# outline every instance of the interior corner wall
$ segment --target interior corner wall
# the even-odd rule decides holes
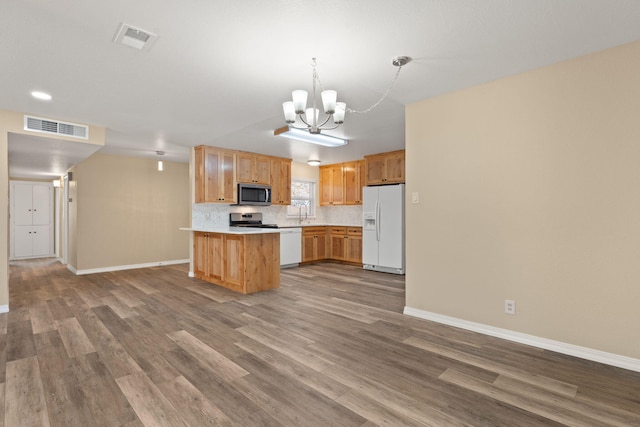
[[[76,263],[71,265],[79,272],[124,267],[143,264],[189,260],[189,234],[178,229],[190,225],[190,192],[188,163],[165,162],[164,172],[157,171],[157,161],[153,159],[109,155],[97,153],[77,165],[73,172],[72,196],[76,205],[70,212],[70,221],[76,223],[69,228],[75,231],[75,250]]]
[[[409,105],[406,112],[407,195],[418,191],[420,204],[407,203],[407,254],[406,307],[633,358],[640,358],[640,347],[637,330],[640,323],[640,171],[640,41]],[[516,300],[516,315],[504,314],[504,299]]]
[[[9,267],[8,263],[9,255],[8,249],[9,249],[9,187],[8,158],[8,130],[5,126],[1,110],[0,113],[0,312],[8,311],[9,307],[9,291],[8,287],[9,277]]]

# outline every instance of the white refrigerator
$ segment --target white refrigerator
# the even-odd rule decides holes
[[[397,274],[405,274],[405,251],[404,202],[405,184],[373,186],[363,188],[363,246],[362,251],[363,268],[365,269]]]

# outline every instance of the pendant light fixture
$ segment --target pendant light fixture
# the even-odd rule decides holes
[[[337,101],[337,92],[333,90],[324,90],[316,69],[317,63],[316,58],[312,58],[312,81],[311,108],[307,108],[308,93],[304,90],[293,90],[292,95],[292,100],[283,103],[283,111],[287,126],[275,130],[274,135],[311,143],[332,147],[339,147],[347,144],[349,139],[333,137],[320,132],[335,129],[344,123],[346,113],[367,113],[377,107],[388,95],[399,75],[401,68],[412,60],[407,56],[399,56],[392,59],[392,66],[399,67],[392,82],[377,102],[367,109],[359,111],[347,108],[346,103]],[[320,112],[317,106],[316,89],[318,85],[321,90],[322,105],[325,117],[320,118]],[[333,119],[332,123],[328,122]]]
[[[162,158],[160,157],[157,162],[157,169],[158,171],[162,171],[164,170]],[[163,151],[156,151],[156,153],[158,156],[162,156],[166,153]]]
[[[304,129],[313,134],[318,134],[323,130],[327,130],[334,129],[344,122],[346,107],[346,103],[342,102],[337,102],[337,92],[334,90],[322,90],[321,95],[324,113],[327,115],[319,124],[319,111],[316,105],[316,87],[319,80],[316,68],[317,64],[316,58],[312,58],[312,108],[306,108],[308,95],[307,91],[303,90],[294,90],[292,93],[292,101],[287,101],[283,103],[283,110],[286,123],[297,129]],[[333,117],[333,125],[325,126],[332,117]],[[296,125],[297,122],[302,122],[305,126]]]

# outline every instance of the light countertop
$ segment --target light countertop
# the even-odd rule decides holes
[[[196,228],[182,227],[179,229],[184,231],[207,232],[216,233],[231,234],[243,235],[252,234],[269,234],[280,233],[279,229],[259,228],[237,227],[219,227],[200,227]]]

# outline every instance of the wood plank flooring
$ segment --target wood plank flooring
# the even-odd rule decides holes
[[[404,302],[404,278],[337,264],[310,265],[282,271],[281,289],[245,296],[187,276],[186,264],[75,277],[63,266],[49,259],[10,263],[10,312],[0,316],[0,426],[494,426],[640,426],[640,374],[401,315]]]

